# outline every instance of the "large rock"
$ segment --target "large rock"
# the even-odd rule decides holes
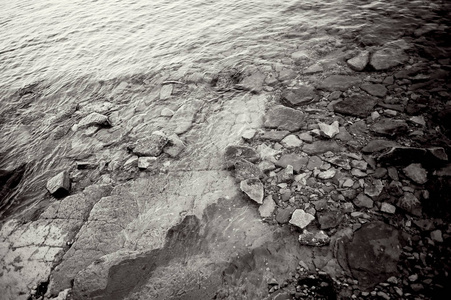
[[[402,120],[398,120],[386,119],[386,118],[380,120],[372,125],[371,128],[372,131],[378,134],[390,137],[394,137],[405,134],[408,132],[409,128],[406,122]]]
[[[62,197],[68,194],[69,194],[70,188],[71,188],[71,184],[69,175],[67,171],[63,171],[56,175],[50,179],[48,181],[46,185],[47,190],[54,196],[58,198]]]
[[[317,97],[315,90],[312,86],[302,85],[294,89],[286,89],[282,94],[281,100],[285,103],[290,106],[300,106],[308,104],[315,100]]]
[[[379,221],[364,224],[359,230],[354,233],[353,239],[345,244],[345,253],[350,270],[354,276],[364,288],[372,287],[392,276],[397,274],[397,265],[402,251],[399,239],[399,232],[393,227]]]
[[[309,225],[315,218],[314,216],[308,213],[301,209],[296,209],[293,213],[289,222],[289,223],[298,227],[302,229]]]
[[[373,110],[376,104],[376,101],[370,97],[366,96],[358,95],[353,96],[349,97],[344,100],[337,103],[333,106],[334,112],[339,113],[345,115],[355,116],[363,118],[367,117]]]
[[[154,132],[149,137],[143,138],[137,141],[133,149],[133,153],[139,156],[153,156],[155,157],[160,155],[168,141],[168,139],[165,135],[158,132]]]
[[[230,167],[234,165],[235,163],[241,159],[244,159],[250,162],[257,162],[259,159],[259,155],[253,148],[245,146],[231,145],[232,146],[227,146],[224,153],[224,158],[226,167]]]
[[[367,65],[369,61],[369,55],[370,55],[369,51],[363,51],[353,58],[348,60],[347,63],[350,68],[356,71],[363,71]]]
[[[370,65],[377,71],[386,70],[402,64],[408,60],[408,56],[404,52],[403,50],[399,49],[388,48],[384,48],[373,53],[370,61]]]
[[[304,144],[302,148],[302,151],[310,155],[312,155],[321,154],[329,151],[334,152],[340,152],[344,150],[344,148],[339,145],[336,141],[332,140],[327,140],[329,141],[316,141],[311,144]]]
[[[365,83],[367,84],[361,84],[361,89],[373,96],[381,97],[385,97],[388,91],[384,85],[380,84]]]
[[[337,90],[344,91],[349,88],[360,83],[361,79],[360,78],[356,76],[342,75],[331,75],[319,83],[318,88],[323,89],[329,91],[333,91]]]
[[[240,189],[253,200],[259,204],[263,204],[264,192],[264,188],[262,182],[257,178],[252,178],[241,181],[240,185]]]
[[[427,175],[428,175],[426,170],[418,163],[413,163],[403,169],[405,175],[413,181],[418,184],[425,184],[428,180]]]
[[[280,105],[279,105],[270,109],[266,115],[265,118],[264,126],[268,128],[276,128],[280,130],[287,130],[291,132],[296,131],[301,129],[306,119],[306,115],[300,111]]]

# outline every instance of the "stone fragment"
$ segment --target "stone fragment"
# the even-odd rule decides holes
[[[276,213],[276,221],[281,224],[285,224],[289,222],[294,211],[294,208],[288,207],[287,208],[281,209],[279,208]]]
[[[330,179],[334,177],[337,171],[335,171],[337,170],[332,168],[325,171],[321,171],[323,172],[318,173],[317,178],[325,180]]]
[[[349,133],[345,127],[339,127],[339,132],[335,137],[335,139],[340,140],[346,142],[348,142],[352,140],[353,138],[353,136]]]
[[[432,147],[427,149],[428,152],[433,159],[440,161],[448,161],[448,157],[446,152],[444,148],[442,147]]]
[[[138,158],[138,168],[141,169],[148,169],[152,166],[154,165],[157,160],[157,157],[145,157],[143,156]]]
[[[385,48],[380,50],[375,51],[372,56],[370,61],[370,65],[377,71],[386,70],[402,64],[408,60],[408,56],[403,51],[399,49],[389,48]]]
[[[422,214],[422,210],[421,203],[415,195],[409,192],[405,192],[403,197],[399,198],[398,202],[396,204],[398,207],[402,209],[415,216],[421,216]]]
[[[364,118],[368,116],[373,110],[376,104],[376,101],[370,97],[358,95],[354,95],[347,98],[342,101],[336,103],[333,107],[335,113],[341,113],[339,114],[354,116]]]
[[[266,140],[274,141],[278,142],[282,140],[285,137],[290,134],[290,131],[282,130],[281,131],[277,130],[273,130],[269,131],[265,131],[260,137],[261,139]]]
[[[279,73],[278,79],[281,81],[290,80],[296,78],[297,74],[292,69],[284,68]]]
[[[405,175],[413,181],[418,184],[423,184],[427,182],[428,180],[427,175],[427,171],[423,168],[422,168],[421,164],[417,163],[413,163],[403,169]]]
[[[262,72],[258,71],[246,77],[235,87],[240,88],[254,93],[258,93],[262,91],[264,82],[266,77]]]
[[[399,144],[393,141],[385,140],[373,140],[369,142],[368,143],[363,149],[362,147],[362,152],[367,153],[372,153],[377,152],[390,148],[394,147],[399,146]]]
[[[276,128],[280,130],[287,130],[291,132],[296,131],[301,129],[304,124],[306,119],[306,115],[300,111],[287,107],[281,105],[277,105],[269,110],[266,115],[265,118],[264,126],[268,128]]]
[[[433,172],[435,176],[444,177],[451,177],[451,164],[447,164],[447,165]]]
[[[397,137],[397,136],[406,134],[408,132],[409,128],[406,122],[402,120],[385,119],[385,118],[376,122],[371,126],[371,130],[376,133],[382,135],[390,137]]]
[[[330,151],[335,153],[336,152],[340,152],[344,150],[336,141],[332,140],[329,140],[325,141],[316,141],[310,144],[304,144],[302,148],[302,151],[310,155],[315,155],[324,153]]]
[[[381,212],[387,213],[390,214],[394,214],[396,211],[396,207],[393,205],[389,203],[385,202],[384,201],[381,205],[381,209],[380,207]]]
[[[302,229],[309,225],[315,218],[314,216],[308,213],[301,209],[296,209],[293,213],[289,222],[289,223],[298,227]]]
[[[441,242],[439,243],[443,242],[443,238],[441,230],[437,230],[439,229],[432,231],[430,234],[432,240],[436,242]]]
[[[166,84],[161,87],[159,95],[160,100],[164,100],[170,98],[172,94],[173,89],[173,85],[171,84]]]
[[[384,185],[381,180],[377,179],[373,181],[368,183],[365,183],[364,193],[368,196],[372,198],[379,196],[381,194],[384,187]]]
[[[172,117],[174,115],[174,111],[168,108],[165,108],[161,111],[160,115],[163,116],[168,117]]]
[[[330,125],[323,123],[319,123],[318,125],[321,132],[321,135],[325,137],[330,139],[336,136],[339,132],[339,122],[337,121],[335,121]]]
[[[299,173],[302,168],[306,167],[307,163],[308,163],[308,159],[307,157],[303,157],[297,154],[293,153],[291,154],[285,154],[281,156],[279,160],[275,162],[276,165],[285,168],[289,165],[291,165],[296,173]]]
[[[184,143],[177,135],[178,134],[173,134],[168,137],[168,142],[165,146],[163,150],[163,152],[174,158],[178,157],[179,155],[185,148],[186,147]]]
[[[302,72],[307,75],[311,74],[320,73],[318,72],[323,72],[324,68],[318,63],[317,63],[310,66]]]
[[[334,228],[338,226],[342,221],[344,217],[344,215],[338,210],[336,211],[332,211],[318,212],[317,215],[318,221],[320,224],[320,228],[325,230],[326,229]]]
[[[354,185],[354,181],[352,179],[348,178],[344,180],[342,186],[342,187],[347,188],[352,187]]]
[[[234,167],[235,167],[234,173],[235,179],[239,182],[240,182],[247,179],[256,178],[261,178],[262,174],[259,168],[250,162],[244,159],[240,159],[240,160],[235,161]]]
[[[311,134],[307,132],[306,132],[299,134],[299,139],[303,141],[308,143],[312,143],[313,142],[313,138]]]
[[[311,232],[306,229],[304,229],[302,233],[303,234],[300,234],[298,239],[301,245],[313,246],[320,247],[324,246],[330,243],[330,238],[325,232],[321,230],[313,232]]]
[[[351,167],[359,170],[366,171],[368,166],[368,163],[366,161],[362,160],[352,160],[351,163]]]
[[[269,195],[263,200],[263,204],[258,208],[261,217],[263,218],[267,218],[272,217],[274,211],[276,207],[276,204],[273,199],[271,195]]]
[[[143,138],[138,140],[135,145],[133,149],[133,153],[139,156],[159,156],[163,150],[169,139],[164,135],[158,132],[154,132],[148,137]]]
[[[377,179],[385,177],[388,172],[386,168],[377,168],[373,174],[371,175],[375,178],[379,178]]]
[[[351,171],[351,173],[352,175],[357,177],[360,178],[366,177],[368,174],[365,172],[359,169],[353,168]]]
[[[258,153],[252,148],[251,147],[234,145],[231,145],[226,147],[224,154],[224,158],[226,167],[228,168],[234,165],[236,161],[240,161],[238,160],[244,159],[250,162],[256,162],[258,161],[260,157]]]
[[[367,83],[361,85],[361,89],[373,96],[380,97],[385,97],[388,91],[384,85],[382,84],[377,84]]]
[[[333,156],[335,157],[327,158],[324,160],[328,162],[330,162],[329,163],[338,167],[340,167],[346,170],[351,170],[351,168],[350,163],[348,158],[341,156]]]
[[[80,120],[78,124],[78,129],[85,128],[92,126],[108,126],[110,125],[108,117],[104,115],[97,113],[98,112],[93,112]]]
[[[353,202],[357,207],[362,208],[372,208],[373,206],[373,200],[367,196],[362,193],[361,192],[353,201]]]
[[[284,147],[289,149],[294,148],[296,148],[302,146],[303,142],[296,136],[292,134],[287,136],[281,141],[281,143]]]
[[[347,63],[349,67],[355,71],[363,71],[367,65],[369,61],[369,55],[370,55],[369,51],[361,51],[358,55],[351,59],[347,60]]]
[[[67,171],[63,171],[48,180],[46,186],[47,190],[54,196],[58,198],[62,197],[68,194],[69,194],[70,188],[71,188],[71,184],[69,174]]]
[[[259,204],[263,204],[264,193],[264,189],[263,185],[259,179],[257,178],[252,178],[241,181],[240,185],[240,189],[253,200]]]
[[[315,92],[315,90],[312,86],[304,85],[299,85],[301,86],[294,88],[296,89],[286,89],[282,94],[281,99],[282,103],[286,104],[289,106],[300,106],[308,104],[315,100],[317,98],[318,98]]]
[[[422,126],[426,126],[426,124],[425,120],[423,116],[413,116],[408,120],[415,124]]]
[[[362,81],[361,80],[358,76],[340,75],[331,75],[319,83],[318,88],[329,91],[333,91],[337,90],[344,91],[349,88],[358,84]]]
[[[249,140],[253,139],[257,132],[255,129],[249,129],[245,131],[244,131],[241,136],[244,140]]]

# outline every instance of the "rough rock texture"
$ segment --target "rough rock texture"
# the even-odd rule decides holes
[[[226,167],[230,167],[234,165],[238,160],[244,159],[250,162],[257,162],[259,159],[259,155],[253,148],[245,146],[241,146],[233,145],[231,146],[227,146],[224,152],[224,158],[226,166]]]
[[[69,192],[71,187],[70,177],[69,179],[69,174],[67,171],[63,171],[48,180],[46,187],[49,192],[56,197],[61,197],[66,195],[70,193]]]
[[[141,139],[137,141],[133,149],[134,153],[139,156],[158,156],[162,153],[163,149],[168,142],[168,138],[164,135],[156,133],[152,133],[150,136]]]
[[[410,164],[410,165],[404,168],[403,170],[406,176],[418,184],[424,184],[428,181],[427,174],[428,176],[427,171],[423,168],[422,168],[421,164]]]
[[[270,128],[276,128],[280,130],[287,130],[291,132],[296,131],[300,129],[304,126],[305,118],[306,120],[306,115],[300,111],[290,108],[279,105],[274,107],[269,110],[265,117],[265,121],[264,126]]]
[[[312,246],[316,246],[320,247],[329,244],[330,240],[330,238],[324,231],[320,230],[315,232],[311,232],[306,229],[304,229],[302,233],[303,234],[300,234],[298,239],[300,244],[303,245]]]
[[[91,126],[108,126],[110,125],[108,117],[104,115],[100,114],[96,112],[93,112],[80,120],[78,124],[78,128],[85,128]]]
[[[358,55],[351,59],[347,60],[347,63],[350,68],[356,71],[363,71],[367,65],[369,61],[369,57],[370,55],[369,51],[363,51],[358,54]]]
[[[388,91],[384,85],[380,84],[362,84],[361,87],[362,90],[373,96],[382,97],[386,96],[386,95]]]
[[[372,125],[371,128],[372,131],[378,134],[390,137],[394,137],[406,134],[409,128],[406,122],[402,120],[382,119]]]

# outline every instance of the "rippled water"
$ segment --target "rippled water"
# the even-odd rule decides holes
[[[18,192],[22,197],[15,202],[29,203],[43,198],[42,186],[48,172],[58,166],[62,166],[70,149],[68,143],[60,143],[49,134],[64,125],[62,120],[73,113],[75,105],[101,99],[107,99],[115,103],[127,103],[131,107],[140,101],[152,101],[155,83],[162,78],[176,80],[189,73],[213,74],[228,66],[251,64],[270,68],[275,64],[289,64],[290,54],[300,48],[308,51],[313,59],[343,43],[361,44],[369,36],[390,40],[398,38],[427,22],[433,22],[437,16],[434,12],[443,1],[405,0],[377,1],[355,0],[214,0],[163,0],[143,1],[70,0],[12,1],[1,0],[0,19],[0,138],[0,169],[12,169],[23,163],[29,163],[25,173],[26,181]],[[128,84],[125,95],[117,92],[118,87],[124,81]]]

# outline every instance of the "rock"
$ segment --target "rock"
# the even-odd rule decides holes
[[[361,178],[366,177],[368,174],[365,172],[359,169],[352,168],[354,169],[351,170],[351,174],[356,177]]]
[[[306,119],[306,115],[300,111],[290,108],[278,105],[269,110],[265,117],[264,126],[268,128],[276,128],[280,130],[287,130],[291,132],[296,131],[301,129]]]
[[[263,218],[267,218],[272,217],[274,211],[276,207],[276,204],[273,199],[271,195],[268,195],[264,200],[262,205],[258,208],[261,217]]]
[[[317,178],[325,180],[330,179],[334,177],[337,171],[335,169],[331,168],[331,169],[318,173]]]
[[[368,166],[368,163],[366,161],[362,160],[352,160],[351,163],[351,167],[359,170],[366,171]]]
[[[284,147],[289,149],[294,148],[296,148],[302,146],[303,142],[296,136],[292,134],[287,136],[281,141],[281,143]]]
[[[397,136],[406,134],[408,132],[409,128],[406,122],[402,120],[395,120],[383,118],[376,122],[371,126],[371,130],[376,133],[382,135],[387,136],[392,138],[397,137]]]
[[[163,152],[174,158],[178,157],[179,155],[185,148],[186,147],[184,143],[176,134],[173,134],[168,137],[168,142],[165,147],[164,146]]]
[[[308,158],[307,157],[303,157],[293,153],[294,154],[285,154],[281,156],[279,160],[275,162],[276,166],[281,166],[279,167],[285,168],[289,165],[291,165],[296,173],[299,173],[302,168],[305,168],[308,162]]]
[[[302,229],[309,225],[315,218],[314,216],[308,213],[301,209],[296,209],[293,213],[289,222],[289,223],[298,227]]]
[[[372,208],[373,206],[373,200],[367,196],[362,193],[361,192],[353,201],[353,202],[357,207],[362,208]]]
[[[244,159],[250,162],[256,162],[258,161],[260,157],[258,153],[252,148],[251,147],[234,145],[229,145],[231,146],[227,146],[224,152],[224,156],[225,164],[227,168],[234,166],[235,162],[240,161],[238,160]]]
[[[242,133],[241,137],[245,140],[250,140],[254,138],[257,132],[255,129],[250,129],[246,130],[246,131]]]
[[[415,124],[422,126],[426,126],[426,124],[425,120],[423,116],[413,116],[408,120]]]
[[[351,170],[351,168],[350,163],[348,158],[341,156],[333,156],[335,157],[327,158],[324,160],[328,162],[330,162],[329,163],[338,167],[340,167],[346,170]]]
[[[444,148],[442,147],[432,147],[427,149],[428,152],[432,158],[441,162],[446,161],[448,161],[448,158],[447,153],[446,153]]]
[[[317,63],[310,66],[302,72],[307,75],[311,74],[320,73],[318,72],[323,72],[324,68],[319,64]]]
[[[430,233],[430,235],[432,240],[436,242],[442,243],[443,242],[443,238],[441,230],[435,230]]]
[[[387,90],[385,86],[381,84],[375,84],[367,83],[361,85],[361,89],[373,96],[380,97],[385,97],[388,91]]]
[[[164,108],[161,112],[160,115],[163,116],[168,117],[172,117],[174,115],[174,111],[172,111],[172,110],[168,108]]]
[[[364,192],[365,194],[372,198],[379,196],[384,188],[384,185],[381,180],[377,179],[369,183],[365,183],[365,187]]]
[[[164,100],[170,98],[172,94],[173,89],[173,85],[171,84],[166,84],[168,85],[164,85],[161,87],[159,96],[160,100]]]
[[[325,212],[318,212],[317,215],[318,221],[320,224],[320,228],[325,230],[326,229],[334,228],[338,226],[342,221],[344,217],[344,215],[340,212],[342,211],[327,211]]]
[[[168,142],[168,138],[164,135],[159,132],[154,132],[149,136],[138,140],[135,145],[133,149],[133,153],[139,156],[159,156]]]
[[[329,141],[316,141],[311,144],[304,144],[302,148],[302,151],[310,155],[315,155],[324,153],[330,151],[335,153],[336,152],[340,152],[344,150],[336,141],[332,140],[327,140]]]
[[[371,153],[378,152],[385,149],[399,146],[399,144],[393,141],[385,140],[372,140],[363,148],[361,150],[362,152],[367,153]]]
[[[409,165],[403,169],[405,175],[410,178],[410,179],[416,183],[421,184],[425,184],[428,180],[428,175],[426,170],[422,167],[421,168],[421,164],[411,164]]]
[[[318,88],[329,91],[333,91],[337,90],[344,91],[353,86],[357,85],[361,82],[360,78],[356,76],[342,75],[331,75],[319,83],[319,84]]]
[[[395,181],[399,181],[399,177],[398,172],[396,168],[391,166],[392,167],[387,167],[389,177],[393,180]]]
[[[349,67],[355,71],[363,71],[367,65],[369,61],[369,55],[370,55],[369,51],[361,51],[358,55],[351,59],[347,60],[347,63]]]
[[[312,143],[313,142],[313,138],[311,134],[306,132],[299,134],[299,139],[303,141],[308,143]]]
[[[260,137],[261,139],[266,140],[274,141],[278,142],[282,140],[285,137],[290,134],[290,131],[283,130],[283,131],[276,130],[273,130],[269,131],[265,131]]]
[[[263,184],[261,182],[258,178],[252,178],[241,181],[240,185],[240,189],[253,200],[259,204],[263,204],[264,190]]]
[[[354,95],[347,98],[342,101],[336,103],[333,107],[335,113],[341,113],[339,114],[354,116],[364,118],[368,116],[373,110],[376,104],[376,101],[370,97],[358,95]]]
[[[397,274],[397,265],[402,251],[399,239],[399,232],[393,227],[379,221],[375,221],[363,225],[360,229],[355,232],[351,241],[345,241],[345,253],[350,270],[353,276],[358,280],[360,285],[364,288],[372,287],[379,283],[384,281],[391,276]]]
[[[262,174],[259,168],[245,159],[236,160],[234,165],[235,169],[234,174],[236,181],[240,182],[247,179],[256,178],[261,178]]]
[[[339,122],[337,121],[335,121],[330,125],[323,123],[319,123],[318,125],[321,132],[321,135],[327,138],[332,138],[336,136],[339,132]]]
[[[297,74],[291,69],[283,68],[279,73],[278,79],[281,81],[290,80],[296,78]]]
[[[138,160],[138,168],[141,169],[148,169],[152,166],[154,165],[158,158],[156,157],[139,157]]]
[[[390,214],[394,214],[396,210],[396,207],[393,205],[389,203],[385,202],[384,201],[381,205],[380,211],[386,213]]]
[[[375,178],[382,178],[386,176],[388,172],[386,168],[377,168],[373,174],[371,175]]]
[[[435,171],[434,172],[434,176],[445,177],[451,177],[451,164],[447,164],[447,165]]]
[[[320,157],[316,156],[313,156],[309,157],[308,163],[306,167],[309,170],[319,169],[323,163],[322,159]]]
[[[393,148],[379,156],[378,159],[381,163],[384,163],[394,165],[405,165],[409,164],[413,162],[419,162],[423,161],[427,150],[422,148],[408,147],[393,147]]]
[[[277,211],[276,216],[276,221],[281,224],[285,224],[289,222],[294,211],[294,208],[290,207],[288,207],[283,209],[279,208]]]
[[[169,128],[168,130],[178,135],[180,135],[188,131],[192,126],[196,115],[201,108],[204,103],[202,100],[190,99],[189,101],[185,101],[175,112],[168,124]]]
[[[375,51],[371,57],[370,64],[374,69],[378,71],[390,69],[401,64],[402,64],[408,60],[408,56],[402,50],[398,49],[389,48],[385,48],[380,50]]]
[[[107,116],[100,114],[96,112],[93,112],[80,120],[78,124],[78,129],[85,128],[92,126],[110,126],[109,120]]]
[[[259,93],[262,91],[264,82],[266,77],[262,72],[258,71],[246,77],[235,87],[240,88],[255,93]]]
[[[347,188],[352,187],[354,185],[354,181],[352,179],[348,178],[344,180],[342,184],[342,187]]]
[[[57,198],[63,197],[69,194],[71,186],[71,184],[69,174],[67,171],[62,171],[47,181],[46,187],[47,189],[50,193],[51,194]]]
[[[315,232],[311,232],[306,229],[304,229],[302,233],[303,234],[300,234],[298,239],[301,245],[313,246],[320,247],[324,246],[330,243],[330,238],[324,231],[320,230]]]
[[[405,192],[403,197],[399,198],[398,202],[396,204],[398,207],[402,209],[415,216],[419,216],[419,218],[422,214],[422,210],[421,203],[415,196],[415,195],[409,192]]]
[[[263,161],[258,164],[258,167],[262,172],[266,172],[271,171],[276,169],[276,166],[271,162],[264,160],[266,161]]]
[[[339,127],[339,132],[335,137],[335,139],[342,141],[347,142],[351,141],[353,138],[353,136],[347,131],[345,127]]]
[[[317,97],[315,90],[312,86],[302,85],[294,89],[286,89],[282,94],[281,101],[289,106],[300,106],[308,104],[315,100]]]

